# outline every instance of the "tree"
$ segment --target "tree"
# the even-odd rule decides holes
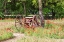
[[[45,27],[44,26],[44,20],[42,8],[42,0],[38,0],[39,6],[39,14],[41,22],[41,26]]]
[[[31,13],[31,14],[34,14],[35,13],[35,14],[38,13],[38,10],[39,10],[39,14],[40,14],[40,11],[42,11],[42,13],[41,14],[43,15],[44,14],[52,13],[52,16],[54,18],[57,13],[57,15],[62,13],[64,14],[64,0],[41,0],[41,2],[39,2],[40,0],[37,1],[37,0],[26,0],[26,3],[25,0],[0,0],[0,9],[3,9],[3,11],[1,10],[0,11],[7,13],[6,12],[8,13],[9,12],[12,13],[13,12],[13,13],[17,13],[17,14],[20,13],[20,14],[23,14],[24,13],[24,16],[27,13],[27,15]],[[39,6],[43,6],[39,9]],[[38,7],[38,4],[40,4]],[[24,1],[22,2],[22,1]],[[42,9],[42,8],[44,8]],[[42,5],[41,5],[42,4]],[[3,5],[3,6],[2,5]],[[41,9],[41,10],[40,9]],[[27,11],[26,11],[27,10]],[[49,10],[50,10],[50,11]],[[40,16],[41,16],[41,15]]]
[[[24,9],[24,14],[26,14],[26,0],[20,0],[20,2],[22,2]]]
[[[7,11],[6,9],[6,6],[7,0],[4,0],[4,11],[5,15]]]
[[[50,18],[54,19],[57,14],[58,14],[58,15],[62,13],[61,11],[63,10],[64,4],[64,0],[43,0],[42,2],[44,3],[42,3],[44,8],[47,8],[52,11],[48,12],[53,14],[50,14],[53,16]],[[47,10],[46,9],[46,11],[47,11]],[[48,14],[48,13],[47,12],[47,14]]]

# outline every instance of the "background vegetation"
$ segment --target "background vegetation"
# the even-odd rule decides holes
[[[19,14],[23,15],[34,14],[38,14],[38,9],[39,11],[38,6],[38,1],[36,0],[23,0],[25,1],[21,0],[0,0],[0,17],[4,18],[2,16],[7,14],[10,15],[15,15]],[[53,16],[50,18],[61,18],[59,17],[63,18],[64,16],[64,0],[42,0],[42,7],[43,5],[42,10],[44,16],[45,14],[46,18],[49,14]],[[26,12],[26,10],[27,10],[27,11]]]

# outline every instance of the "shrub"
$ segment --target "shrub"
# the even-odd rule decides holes
[[[3,20],[4,16],[2,12],[1,11],[0,14],[0,18],[2,18]]]

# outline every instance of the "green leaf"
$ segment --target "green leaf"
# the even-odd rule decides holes
[[[11,2],[11,0],[8,0],[8,2]]]

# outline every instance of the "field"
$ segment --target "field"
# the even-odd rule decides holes
[[[0,40],[4,40],[4,42],[7,38],[8,39],[12,38],[12,40],[14,36],[13,33],[17,33],[24,34],[24,36],[22,38],[21,35],[19,40],[18,38],[16,42],[43,42],[41,41],[46,42],[64,42],[64,19],[50,20],[45,20],[45,27],[44,28],[40,27],[37,27],[34,29],[29,28],[21,27],[19,31],[15,28],[14,23],[15,25],[14,19],[11,19],[7,20],[0,20]],[[11,40],[7,41],[9,42]]]
[[[13,32],[11,28],[10,28],[13,24],[14,26],[14,20],[12,23],[12,20],[0,20],[0,40],[7,40],[5,39],[13,38],[13,33],[11,32]]]

